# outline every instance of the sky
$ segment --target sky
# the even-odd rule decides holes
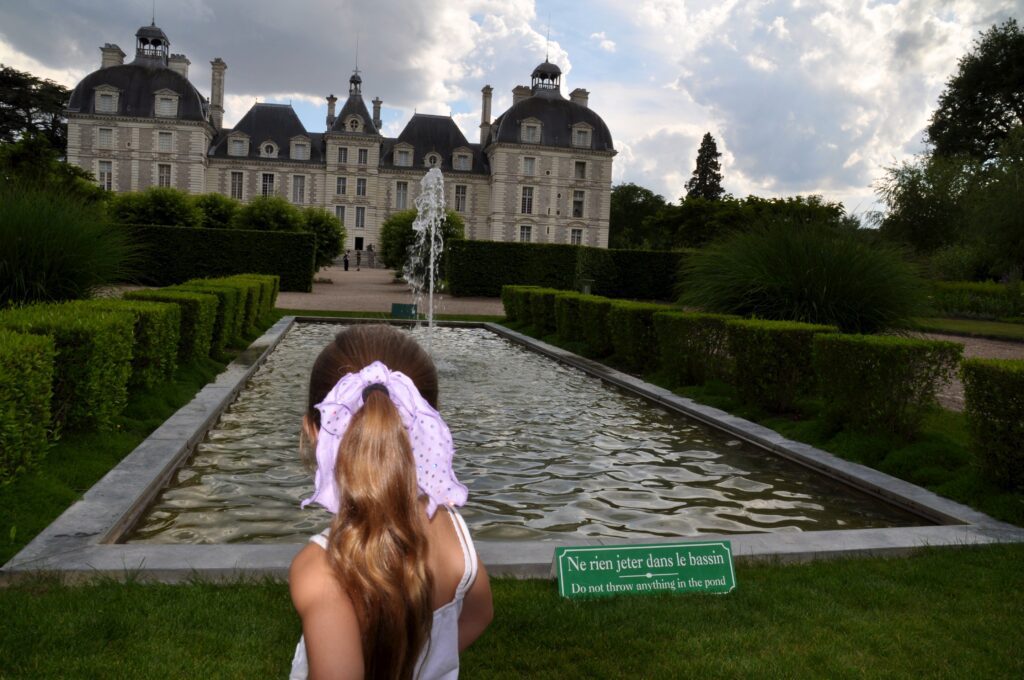
[[[589,104],[608,124],[616,147],[613,183],[634,182],[676,202],[684,193],[702,136],[709,131],[717,141],[725,189],[734,195],[781,196],[819,194],[858,214],[879,208],[875,186],[886,168],[924,151],[923,132],[946,82],[982,31],[1011,17],[1024,20],[1024,0],[404,0],[0,0],[0,63],[72,86],[100,65],[100,45],[115,42],[133,59],[135,31],[154,17],[171,41],[171,51],[190,58],[190,80],[207,97],[210,91],[210,60],[220,56],[227,63],[224,125],[233,126],[256,101],[292,104],[309,132],[324,131],[327,94],[347,95],[348,79],[358,62],[365,99],[383,98],[384,135],[396,136],[414,112],[452,115],[470,142],[478,142],[482,86],[493,86],[495,117],[510,105],[513,86],[528,83],[533,68],[547,57],[563,69],[562,94],[581,86],[590,92]]]

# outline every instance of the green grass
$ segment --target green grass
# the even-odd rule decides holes
[[[738,564],[737,590],[728,595],[663,595],[578,602],[559,599],[554,582],[494,579],[495,619],[487,633],[461,657],[464,678],[488,678],[875,677],[1020,677],[1024,670],[1024,637],[1020,635],[1024,590],[1019,587],[1024,545],[928,550],[910,558],[849,560],[801,565]],[[123,678],[128,677],[236,678],[284,677],[301,630],[284,583],[162,585],[105,581],[73,588],[44,577],[0,591],[5,619],[17,623],[0,627],[0,667],[5,677]]]
[[[1024,324],[972,319],[932,318],[914,318],[913,323],[913,329],[924,332],[943,333],[973,337],[1024,342]]]

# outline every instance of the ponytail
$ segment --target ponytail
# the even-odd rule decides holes
[[[334,474],[341,493],[341,506],[329,533],[328,557],[331,568],[351,600],[359,622],[366,677],[394,679],[412,678],[420,651],[429,640],[433,615],[432,602],[433,580],[426,563],[427,553],[424,513],[419,504],[415,467],[408,435],[398,411],[385,391],[371,390],[364,394],[364,405],[355,413],[341,442]]]

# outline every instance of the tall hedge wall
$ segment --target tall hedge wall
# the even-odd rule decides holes
[[[539,244],[462,240],[449,243],[446,274],[450,292],[456,296],[499,296],[503,285],[528,285],[566,290],[579,289],[583,281],[591,281],[591,293],[616,298],[674,300],[677,275],[685,252],[671,252],[612,250],[560,244]]]
[[[195,278],[206,278],[251,273],[280,275],[280,290],[307,292],[311,290],[315,267],[315,236],[310,233],[278,232],[226,229],[207,229],[138,225],[127,226],[143,250],[139,267],[143,282],[159,286],[173,285]]]

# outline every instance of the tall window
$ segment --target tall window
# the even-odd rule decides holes
[[[535,175],[535,171],[536,159],[532,157],[523,157],[523,174],[529,176]]]
[[[347,147],[338,147],[338,155],[337,162],[340,164],[347,164],[348,151]]]
[[[100,113],[116,113],[117,107],[117,103],[116,96],[112,93],[98,93],[96,101],[96,111]]]
[[[243,139],[231,139],[230,155],[235,156],[243,156],[247,155],[247,141]]]
[[[455,211],[462,213],[466,211],[467,205],[467,185],[455,185]]]
[[[523,214],[532,214],[533,198],[533,187],[522,187],[521,212]]]
[[[520,225],[520,231],[519,238],[520,242],[532,242],[532,227],[529,225]]]
[[[395,204],[395,208],[399,210],[403,210],[407,207],[408,191],[408,182],[396,182]]]
[[[98,128],[97,145],[99,149],[109,149],[113,147],[113,129],[109,128]]]
[[[158,131],[158,151],[163,152],[172,152],[173,135],[170,131]]]
[[[231,172],[230,198],[241,200],[243,199],[243,186],[244,176],[242,172],[238,171]]]
[[[358,151],[358,163],[361,165],[366,165],[368,162],[368,149],[360,148]]]
[[[357,178],[356,195],[359,196],[366,196],[367,192],[367,180],[364,178]]]
[[[261,192],[262,196],[270,196],[274,194],[274,186],[275,176],[271,173],[262,173],[262,179]]]
[[[345,217],[346,207],[342,205],[338,205],[334,207],[336,216],[340,222],[344,225],[345,223]]]
[[[173,117],[177,115],[178,102],[176,97],[158,96],[156,104],[156,115],[163,117]]]
[[[582,245],[583,229],[575,228],[571,229],[570,236],[570,245]]]
[[[585,196],[585,191],[575,190],[573,194],[572,216],[575,218],[583,218]]]
[[[101,189],[112,190],[112,161],[99,161],[98,168],[98,183]]]
[[[407,149],[400,149],[396,152],[395,161],[395,165],[399,166],[408,167],[412,165],[412,158],[411,151]]]
[[[347,178],[343,177],[338,177],[336,180],[336,194],[341,195],[345,195],[347,190]]]
[[[356,208],[356,217],[355,226],[357,229],[361,229],[365,227],[365,207],[360,206]]]
[[[305,202],[305,176],[299,175],[294,175],[292,178],[292,187],[293,191],[292,202],[301,204]]]
[[[582,161],[575,161],[575,168],[574,175],[575,179],[586,179],[586,162]]]
[[[540,143],[540,127],[536,124],[524,124],[522,127],[522,134],[521,138],[523,142],[530,143]]]
[[[171,164],[158,164],[158,178],[157,187],[171,187]]]

